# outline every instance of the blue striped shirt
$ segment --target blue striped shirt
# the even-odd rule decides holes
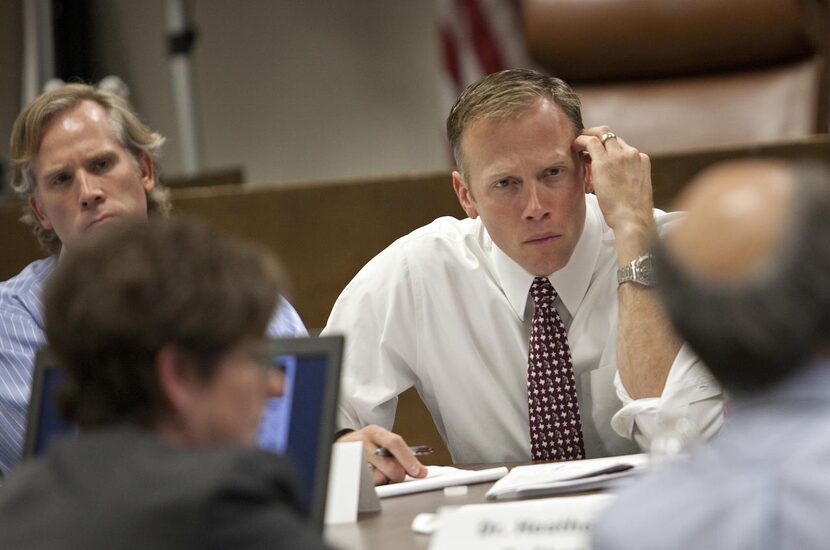
[[[16,276],[0,284],[0,469],[4,474],[20,460],[23,442],[25,435],[27,409],[30,396],[34,358],[36,351],[45,341],[41,296],[46,280],[56,266],[56,256],[32,262]],[[281,296],[276,313],[267,330],[268,337],[286,337],[307,336],[307,331],[297,311]],[[261,433],[269,431],[268,427],[272,422],[266,412]]]

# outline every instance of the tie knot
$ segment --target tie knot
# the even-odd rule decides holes
[[[553,302],[556,296],[556,292],[548,278],[544,277],[536,277],[533,282],[530,289],[530,294],[534,301],[535,305],[549,304]]]

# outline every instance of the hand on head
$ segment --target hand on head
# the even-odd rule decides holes
[[[402,437],[379,426],[371,425],[347,434],[338,439],[339,442],[350,441],[362,441],[364,445],[364,452],[368,461],[373,467],[373,479],[375,485],[381,485],[393,482],[401,482],[407,474],[412,477],[421,478],[426,476],[428,470],[416,457]],[[375,456],[374,451],[381,447],[386,448],[393,455],[390,457]]]
[[[616,230],[629,223],[653,225],[653,206],[650,165],[650,158],[629,145],[606,126],[601,126],[585,129],[574,141],[573,146],[576,151],[585,151],[589,157],[590,164],[587,190],[595,192],[607,224]]]

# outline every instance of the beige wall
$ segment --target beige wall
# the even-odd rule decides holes
[[[191,14],[200,35],[192,59],[201,122],[206,169],[243,165],[248,181],[259,182],[313,179],[435,170],[449,167],[442,129],[446,107],[442,105],[439,84],[439,52],[431,2],[401,0],[195,0]],[[92,7],[96,17],[93,45],[97,53],[96,64],[103,73],[117,73],[131,86],[132,100],[149,124],[169,137],[163,168],[170,175],[180,172],[180,154],[165,47],[164,8],[163,0],[92,0]]]

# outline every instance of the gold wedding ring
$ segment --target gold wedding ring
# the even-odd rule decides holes
[[[600,139],[602,144],[604,145],[607,140],[611,139],[615,139],[618,137],[612,132],[608,132],[601,135]]]

